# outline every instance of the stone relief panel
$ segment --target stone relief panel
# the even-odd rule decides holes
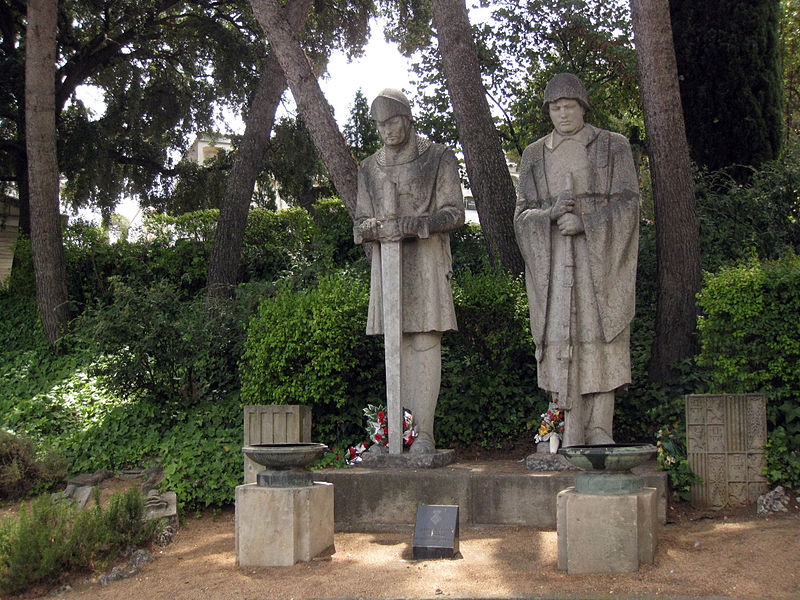
[[[757,394],[717,394],[713,395],[686,395],[687,449],[689,465],[703,481],[692,486],[692,504],[700,507],[721,508],[751,503],[768,490],[762,472],[765,464],[764,447],[767,437],[765,396]]]

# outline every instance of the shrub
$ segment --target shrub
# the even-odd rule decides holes
[[[445,445],[479,443],[485,447],[491,447],[538,424],[540,415],[547,406],[546,394],[538,389],[533,341],[531,336],[524,281],[497,271],[488,270],[478,273],[465,271],[453,281],[455,305],[459,331],[444,333],[442,352],[442,382],[435,424],[437,443]]]
[[[243,404],[305,404],[312,407],[315,437],[330,444],[349,444],[360,434],[362,409],[368,402],[376,403],[383,395],[383,354],[379,337],[365,335],[368,300],[368,285],[364,277],[350,271],[339,271],[322,278],[317,286],[296,291],[289,280],[279,285],[274,296],[264,300],[250,323],[241,363],[242,397]]]
[[[660,470],[666,471],[669,477],[671,489],[674,497],[678,500],[686,502],[691,500],[691,485],[702,481],[697,475],[693,473],[689,465],[686,446],[686,431],[682,420],[677,420],[670,426],[662,427],[657,433],[657,463]]]
[[[139,488],[132,488],[123,495],[113,496],[106,511],[97,506],[81,511],[74,503],[66,501],[54,501],[50,495],[43,495],[33,501],[29,508],[23,505],[17,518],[7,518],[0,523],[0,591],[9,594],[18,593],[34,585],[58,579],[63,573],[89,567],[94,560],[124,548],[130,543],[147,544],[152,540],[161,524],[157,522],[144,523],[144,499]]]
[[[111,304],[88,310],[82,317],[77,331],[82,342],[102,358],[94,369],[104,376],[112,390],[132,400],[144,394],[154,401],[188,405],[209,397],[221,397],[236,386],[236,366],[244,336],[244,316],[237,311],[241,307],[234,302],[220,307],[213,320],[208,320],[202,296],[190,301],[182,300],[180,291],[168,281],[162,281],[147,287],[133,287],[118,281],[114,285],[114,299]]]
[[[767,396],[769,421],[773,428],[783,428],[785,439],[772,437],[768,460],[773,462],[769,472],[778,472],[777,461],[790,459],[789,453],[800,450],[800,321],[796,317],[800,312],[800,257],[791,252],[778,260],[759,262],[755,259],[733,266],[723,268],[716,274],[707,274],[698,301],[703,313],[698,321],[701,349],[697,362],[709,371],[711,393],[734,393],[763,392]]]
[[[16,500],[24,497],[34,490],[41,491],[50,487],[57,482],[62,482],[67,474],[67,467],[66,462],[58,453],[52,452],[37,456],[37,450],[33,442],[24,438],[5,431],[0,430],[0,499],[7,500]]]
[[[306,404],[313,407],[315,438],[332,446],[343,446],[364,440],[363,409],[368,403],[381,403],[385,395],[384,355],[380,337],[365,335],[369,288],[365,276],[344,270],[322,279],[316,288],[296,290],[286,281],[271,299],[264,300],[250,325],[240,370],[242,378],[242,398],[244,404]],[[537,389],[532,341],[529,332],[523,282],[500,273],[490,271],[475,275],[466,271],[454,285],[456,309],[461,331],[443,336],[442,361],[442,386],[437,408],[436,433],[440,445],[479,442],[489,446],[525,430],[527,426],[537,422],[546,401]]]
[[[183,507],[187,509],[197,509],[210,506],[225,506],[233,503],[235,487],[242,483],[243,471],[243,430],[242,426],[243,408],[236,395],[199,406],[180,416],[170,429],[165,433],[159,445],[159,451],[164,467],[164,480],[161,488],[175,491]]]
[[[757,255],[763,259],[776,259],[789,249],[800,249],[800,140],[795,137],[786,146],[784,156],[779,160],[764,163],[759,170],[753,170],[750,184],[742,185],[724,172],[701,173],[695,178],[701,236],[701,245],[703,268],[714,272],[722,265]]]

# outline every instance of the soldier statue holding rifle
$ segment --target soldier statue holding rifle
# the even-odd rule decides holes
[[[588,93],[579,78],[564,72],[551,79],[544,93],[544,110],[551,117],[555,130],[524,149],[520,170],[519,193],[515,214],[515,233],[526,264],[526,280],[532,333],[535,340],[539,387],[549,392],[553,403],[565,411],[564,446],[613,444],[612,429],[615,396],[631,382],[629,343],[631,321],[634,315],[639,213],[638,183],[630,145],[624,136],[584,123],[584,114],[589,108]]]

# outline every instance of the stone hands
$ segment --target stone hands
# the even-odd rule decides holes
[[[403,238],[414,237],[428,237],[422,233],[426,230],[426,218],[414,217],[402,217],[400,220],[400,228]]]
[[[550,217],[551,221],[558,221],[564,214],[573,212],[575,200],[570,194],[561,194],[557,197],[556,201],[550,209]]]
[[[567,236],[573,236],[578,234],[584,232],[584,225],[581,217],[570,212],[567,212],[557,219],[557,225],[561,234]]]
[[[388,242],[399,241],[405,238],[420,237],[425,237],[426,225],[426,219],[418,217],[402,217],[398,219],[387,219],[379,220],[375,218],[369,218],[364,220],[359,226],[359,231],[364,241],[373,241]]]

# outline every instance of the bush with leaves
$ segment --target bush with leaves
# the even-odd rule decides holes
[[[250,325],[241,367],[243,403],[259,404],[306,404],[313,407],[315,438],[332,446],[345,447],[363,438],[363,407],[382,402],[385,393],[384,356],[380,337],[365,335],[369,287],[364,274],[342,271],[321,279],[318,287],[296,290],[286,281],[271,298],[264,301]],[[546,401],[536,386],[535,365],[523,282],[498,272],[488,271],[474,275],[466,271],[454,285],[454,295],[460,331],[447,333],[443,338],[441,391],[437,408],[436,433],[439,445],[481,443],[488,446],[518,434],[536,423]]]
[[[351,271],[338,271],[322,277],[317,286],[296,290],[289,279],[279,285],[274,296],[264,300],[250,323],[241,363],[242,398],[243,404],[304,404],[313,407],[314,437],[333,445],[350,445],[361,433],[361,410],[366,404],[379,402],[383,394],[383,354],[379,337],[365,335],[369,291],[365,275]]]
[[[119,281],[113,283],[113,300],[110,304],[87,310],[81,317],[81,324],[75,329],[83,343],[94,350],[99,359],[94,371],[101,373],[114,391],[129,399],[145,396],[155,401],[189,406],[204,398],[223,396],[237,387],[236,366],[244,336],[245,309],[234,302],[219,307],[214,319],[208,319],[202,297],[185,302],[179,289],[168,281],[162,280],[148,287],[131,286]]]
[[[467,445],[478,443],[486,447],[492,447],[539,424],[539,416],[547,406],[547,398],[537,385],[534,346],[530,331],[525,288],[521,278],[513,278],[502,272],[487,270],[479,273],[463,272],[453,281],[455,306],[459,330],[444,334],[442,348],[442,381],[435,423],[437,442],[446,445],[457,443]]]
[[[698,301],[703,313],[698,321],[701,349],[697,362],[708,370],[710,393],[737,393],[762,392],[766,394],[769,424],[773,427],[767,459],[772,465],[769,472],[779,472],[776,461],[791,460],[791,453],[800,449],[800,321],[796,317],[800,312],[800,257],[790,252],[777,260],[760,262],[754,259],[732,266],[722,268],[717,274],[707,274]],[[779,428],[783,430],[781,441],[775,437]],[[776,454],[779,449],[783,456]]]
[[[794,137],[787,144],[782,159],[764,163],[759,170],[753,170],[750,183],[743,185],[724,172],[702,172],[695,177],[701,236],[702,268],[715,272],[722,265],[756,256],[762,259],[777,259],[789,249],[800,250],[800,138]]]
[[[16,500],[24,497],[32,492],[41,492],[51,488],[54,484],[63,482],[67,474],[68,466],[65,458],[55,451],[43,452],[38,451],[34,443],[25,438],[0,429],[0,500]]]
[[[144,522],[144,498],[139,488],[132,488],[126,492],[112,497],[106,509],[96,506],[81,510],[72,502],[55,500],[49,495],[43,495],[33,501],[29,508],[23,505],[18,516],[5,518],[0,524],[0,592],[7,594],[19,593],[36,584],[55,581],[64,573],[89,567],[96,560],[105,558],[131,545],[149,544],[163,524],[157,521]]]

